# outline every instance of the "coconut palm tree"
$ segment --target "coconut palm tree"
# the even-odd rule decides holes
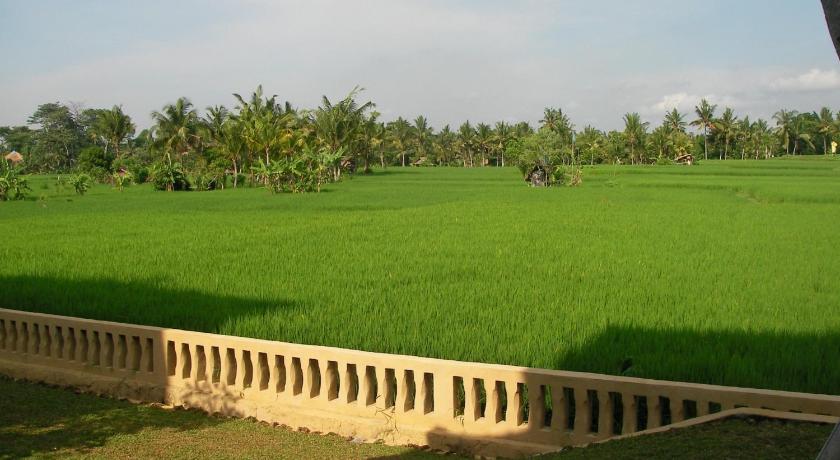
[[[497,155],[497,166],[505,167],[505,151],[508,143],[513,139],[514,134],[510,124],[503,122],[497,122],[495,126],[494,135],[494,140],[495,142],[494,149]]]
[[[415,118],[413,128],[411,131],[412,137],[412,143],[415,149],[417,156],[417,160],[427,158],[431,146],[431,142],[433,135],[433,130],[429,125],[428,121],[424,116],[420,115]]]
[[[687,126],[683,116],[675,107],[671,111],[667,112],[664,118],[663,122],[663,126],[665,126],[667,131],[672,132],[685,132],[686,126]]]
[[[749,116],[745,116],[744,118],[735,124],[735,137],[737,142],[740,146],[741,150],[741,160],[745,159],[747,146],[751,136],[751,130],[752,124],[750,121]]]
[[[475,142],[476,134],[474,129],[468,120],[459,126],[457,144],[464,166],[474,167],[474,163],[473,159],[475,148]]]
[[[637,149],[638,146],[644,145],[644,139],[649,123],[647,122],[642,122],[639,113],[626,113],[623,118],[625,124],[624,135],[625,141],[629,149],[631,162],[635,163],[636,161],[643,162],[640,154],[638,160],[635,155],[637,152],[641,153],[641,149]]]
[[[406,166],[406,154],[410,144],[411,136],[411,126],[408,121],[399,116],[395,121],[390,122],[387,126],[387,137],[391,145],[396,151],[400,158],[400,162],[403,167]]]
[[[590,164],[594,166],[596,155],[599,155],[605,144],[604,133],[588,125],[584,127],[582,133],[577,138],[577,143],[581,149],[582,156],[590,158]]]
[[[200,139],[198,131],[199,121],[197,113],[188,98],[181,97],[173,104],[168,104],[160,111],[151,112],[155,124],[152,129],[154,138],[163,149],[167,159],[171,164],[171,152],[180,155],[184,155],[196,146]]]
[[[816,129],[817,133],[822,136],[823,144],[823,154],[828,155],[829,141],[832,138],[837,134],[840,127],[834,117],[832,112],[828,107],[823,107],[818,114],[815,114],[818,119]]]
[[[493,151],[494,143],[493,139],[494,135],[492,128],[488,124],[482,123],[476,124],[475,137],[475,145],[481,156],[481,166],[485,166],[487,161],[486,157]]]
[[[704,97],[698,106],[695,106],[695,111],[697,118],[690,123],[693,126],[702,127],[704,136],[704,159],[708,159],[708,134],[713,125],[714,117],[714,113],[718,105],[710,104]]]
[[[781,109],[774,114],[773,118],[776,122],[776,128],[775,132],[784,146],[786,154],[790,154],[791,132],[794,121],[798,113],[794,110]]]
[[[116,159],[119,160],[121,156],[120,146],[126,141],[132,137],[135,131],[135,126],[128,115],[122,111],[122,106],[115,106],[110,110],[103,110],[98,112],[94,127],[96,132],[106,140],[106,152],[108,145],[112,145],[114,149]]]
[[[735,133],[737,118],[734,114],[734,112],[731,108],[726,107],[721,117],[713,121],[713,128],[715,132],[724,138],[724,150],[720,154],[720,159],[723,160],[727,158],[729,144]]]

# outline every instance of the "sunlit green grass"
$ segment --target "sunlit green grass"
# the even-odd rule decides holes
[[[733,385],[840,394],[840,160],[821,159],[708,162],[693,166],[605,166],[585,169],[583,185],[577,188],[535,189],[526,187],[514,169],[392,169],[333,185],[322,194],[272,195],[261,189],[195,193],[157,193],[144,186],[118,192],[101,185],[82,198],[55,188],[53,178],[33,178],[33,201],[0,203],[0,306],[45,312],[386,352]]]

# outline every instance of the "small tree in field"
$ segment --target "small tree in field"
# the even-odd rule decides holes
[[[507,151],[509,156],[513,158],[525,181],[532,186],[543,186],[564,185],[575,186],[581,183],[581,171],[577,163],[571,147],[566,145],[563,136],[548,128],[542,128],[535,133],[511,143]]]
[[[91,185],[92,180],[90,176],[84,173],[82,173],[72,177],[69,181],[70,184],[78,195],[84,195],[89,189]]]
[[[0,201],[4,201],[12,199],[17,200],[21,200],[25,198],[27,193],[31,190],[28,185],[27,180],[19,174],[19,170],[14,166],[10,165],[7,160],[0,158]]]

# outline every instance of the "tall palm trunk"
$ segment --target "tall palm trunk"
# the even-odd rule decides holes
[[[704,125],[704,159],[708,161],[708,129],[707,125]]]

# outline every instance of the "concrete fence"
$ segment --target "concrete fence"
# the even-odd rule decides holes
[[[672,382],[592,374],[442,360],[303,345],[0,309],[0,373],[148,402],[164,402],[233,416],[250,417],[300,428],[398,444],[416,444],[479,454],[514,456],[545,452],[677,423],[716,412],[742,407],[840,417],[840,397],[832,396]]]

